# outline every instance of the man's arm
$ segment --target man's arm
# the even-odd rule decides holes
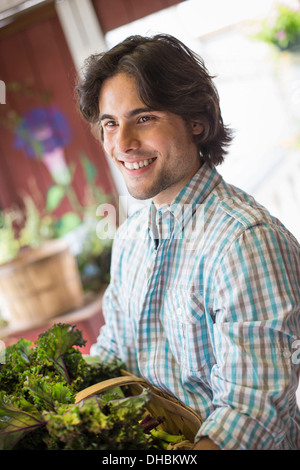
[[[297,335],[297,323],[299,316],[299,287],[297,283],[299,268],[299,248],[277,233],[265,226],[256,226],[247,230],[234,243],[223,258],[215,277],[215,304],[216,320],[214,326],[214,336],[216,356],[216,363],[212,370],[211,381],[216,408],[202,425],[196,438],[208,436],[223,449],[284,449],[296,446],[297,434],[292,435],[293,430],[291,422],[296,414],[295,404],[291,399],[297,385],[297,369],[292,360],[293,342]],[[200,441],[199,445],[204,447],[205,443]]]
[[[192,449],[195,450],[221,450],[220,447],[215,444],[211,439],[207,437],[204,437],[202,438],[196,442]]]

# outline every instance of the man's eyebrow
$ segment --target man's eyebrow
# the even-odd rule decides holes
[[[151,108],[147,107],[140,107],[142,108],[137,108],[132,110],[125,114],[125,118],[130,118],[142,113],[147,112],[153,111]],[[101,121],[107,119],[114,119],[116,118],[112,115],[108,114],[102,114],[101,116],[100,114],[99,121]]]

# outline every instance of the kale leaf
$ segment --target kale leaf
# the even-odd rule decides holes
[[[10,399],[2,394],[0,397],[0,450],[8,449],[13,449],[15,444],[27,433],[31,432],[45,425],[44,419],[34,406],[23,398],[18,400]]]
[[[89,450],[120,450],[124,449],[131,450],[143,450],[153,448],[154,440],[151,435],[143,433],[143,428],[139,423],[145,411],[145,407],[149,400],[149,392],[145,389],[140,395],[114,400],[110,400],[105,394],[103,397],[93,396],[83,399],[79,403],[71,405],[62,405],[57,408],[56,412],[46,412],[43,414],[46,421],[49,434],[57,439],[57,442],[63,443],[66,450],[78,450],[82,449]]]
[[[37,449],[41,450],[58,449],[86,449],[111,450],[113,441],[113,449],[147,449],[154,445],[152,436],[144,433],[140,422],[146,410],[149,394],[146,390],[141,395],[126,397],[117,389],[99,396],[89,397],[75,405],[75,399],[77,392],[97,382],[119,376],[124,365],[117,362],[107,364],[92,358],[86,359],[78,349],[86,343],[81,332],[74,326],[58,323],[40,335],[35,344],[23,338],[6,349],[5,363],[0,365],[0,449]]]

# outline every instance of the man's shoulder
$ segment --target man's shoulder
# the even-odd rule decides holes
[[[232,231],[231,229],[232,238],[235,238],[244,232],[254,227],[267,233],[268,232],[270,236],[276,232],[280,236],[289,239],[292,243],[299,244],[295,238],[278,218],[272,214],[252,196],[241,190],[237,190],[234,188],[233,193],[225,197],[221,197],[219,201],[219,208],[227,222],[226,226],[228,231],[228,225],[231,225]]]
[[[232,196],[223,199],[220,201],[219,206],[220,210],[223,212],[225,217],[230,217],[234,221],[238,222],[242,228],[246,229],[266,222],[271,223],[272,217],[268,211],[264,207],[260,205],[253,199],[243,198],[239,196]]]

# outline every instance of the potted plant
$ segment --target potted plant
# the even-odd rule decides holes
[[[275,9],[271,12],[269,16],[262,21],[259,26],[259,30],[254,37],[259,40],[263,41],[273,46],[280,51],[298,51],[300,48],[300,6],[299,2],[289,2],[289,4],[280,3],[276,5]]]
[[[11,207],[0,213],[0,296],[5,307],[9,312],[10,321],[18,324],[31,322],[39,316],[50,317],[63,313],[81,305],[83,301],[83,290],[100,291],[103,283],[108,280],[111,240],[97,240],[96,227],[96,207],[100,204],[112,200],[111,195],[106,195],[96,183],[96,169],[86,154],[79,150],[78,156],[84,180],[85,201],[81,204],[73,187],[73,181],[76,168],[74,164],[67,164],[64,151],[72,139],[72,131],[66,115],[56,106],[48,92],[38,92],[28,83],[11,82],[7,84],[7,92],[17,94],[20,101],[26,96],[33,104],[23,115],[15,109],[6,105],[5,114],[1,116],[0,123],[13,133],[15,148],[22,150],[27,158],[42,162],[49,172],[52,182],[45,195],[39,194],[36,186],[31,192],[34,196],[27,195],[23,197],[23,207]],[[58,210],[67,198],[70,209],[64,212]],[[36,204],[38,198],[46,203],[43,208]]]
[[[280,92],[293,118],[300,119],[300,113],[299,101],[300,91],[300,4],[298,0],[289,0],[284,3],[275,4],[267,18],[254,27],[259,28],[251,37],[257,40],[267,43],[271,48],[271,57],[274,67],[274,74],[277,80]]]
[[[12,208],[0,213],[0,296],[3,304],[9,315],[9,323],[21,326],[35,323],[39,319],[50,318],[81,306],[83,302],[83,291],[99,292],[102,286],[108,282],[112,240],[98,238],[96,231],[97,219],[95,215],[97,205],[111,200],[111,196],[104,194],[95,184],[96,170],[85,154],[81,154],[80,159],[87,181],[86,187],[89,204],[86,208],[81,206],[71,186],[72,180],[63,183],[55,181],[48,191],[46,197],[46,204],[42,214],[37,208],[31,196],[23,197],[24,208]],[[71,194],[74,211],[70,211],[59,217],[54,215],[62,200]],[[75,240],[77,246],[76,250],[70,249]]]

